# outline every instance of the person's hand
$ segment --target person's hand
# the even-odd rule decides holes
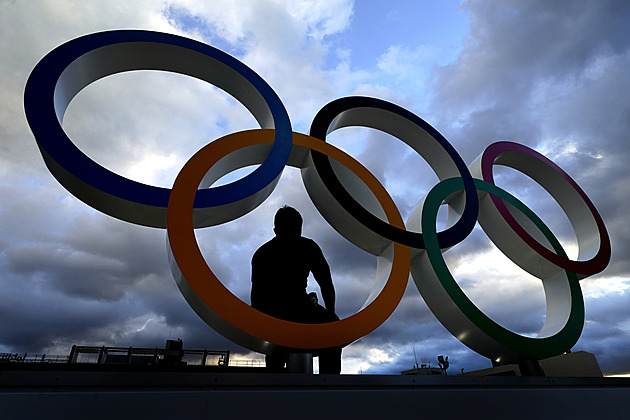
[[[340,319],[338,315],[336,314],[334,310],[330,310],[329,312],[328,310],[329,317],[331,318],[331,322],[334,321],[339,321]]]

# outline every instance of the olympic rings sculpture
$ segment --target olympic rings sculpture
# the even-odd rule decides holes
[[[468,167],[447,140],[424,120],[395,104],[369,97],[345,97],[324,106],[315,117],[308,135],[293,132],[285,107],[268,84],[240,61],[210,46],[183,37],[150,31],[125,30],[96,33],[72,40],[51,51],[35,66],[26,84],[24,101],[27,119],[49,171],[70,193],[94,208],[121,220],[167,230],[167,251],[172,271],[182,295],[205,322],[229,339],[252,350],[268,353],[279,347],[305,351],[350,344],[374,330],[390,316],[401,300],[411,271],[416,286],[434,314],[451,333],[474,351],[495,360],[514,361],[524,357],[538,359],[554,356],[571,348],[580,336],[585,319],[579,280],[603,270],[610,260],[610,240],[602,219],[587,195],[562,169],[533,149],[511,142],[493,143]],[[276,319],[252,308],[228,291],[205,262],[194,236],[194,228],[214,226],[240,217],[260,205],[272,192],[286,165],[300,168],[306,190],[323,217],[349,241],[377,257],[376,287],[360,312],[339,321],[325,324],[302,324]],[[188,75],[218,86],[236,98],[252,113],[262,128],[227,135],[206,145],[185,164],[170,189],[141,184],[109,171],[86,156],[71,141],[62,128],[63,115],[73,97],[87,85],[107,75],[139,69],[168,71]],[[441,254],[467,237],[477,221],[496,246],[521,268],[542,280],[547,303],[546,322],[536,339],[510,332],[489,318],[470,301],[455,282]],[[345,126],[362,126],[384,131],[407,143],[426,160],[441,181],[414,207],[406,224],[384,186],[361,164],[325,140],[328,133]],[[550,193],[566,214],[575,230],[579,251],[578,259],[570,261],[556,237],[528,207],[493,183],[493,165],[507,165],[531,177]],[[260,165],[252,173],[232,183],[212,188],[215,181],[236,169],[251,165]],[[436,233],[436,217],[440,204],[448,204],[448,229]]]

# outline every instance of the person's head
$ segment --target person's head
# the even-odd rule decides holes
[[[301,236],[303,219],[298,211],[291,207],[285,205],[276,212],[274,219],[274,231],[277,236]]]

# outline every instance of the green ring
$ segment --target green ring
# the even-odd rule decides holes
[[[466,317],[489,338],[518,353],[519,357],[542,359],[564,353],[572,347],[578,340],[584,324],[584,306],[582,294],[576,274],[565,269],[571,295],[571,308],[569,318],[563,328],[554,335],[543,338],[535,338],[525,337],[510,331],[493,321],[472,303],[460,288],[447,267],[438,244],[435,222],[439,208],[444,199],[453,193],[462,190],[464,186],[461,178],[450,178],[439,183],[428,193],[422,213],[422,229],[425,240],[427,256],[442,286],[453,302]],[[556,253],[566,259],[566,253],[557,239],[540,218],[524,204],[515,197],[502,189],[485,181],[474,179],[476,188],[494,195],[513,205],[532,221],[549,241]],[[482,354],[465,340],[460,338],[463,343]],[[417,278],[416,283],[423,280]]]

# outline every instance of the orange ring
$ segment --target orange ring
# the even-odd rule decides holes
[[[174,183],[169,202],[167,216],[167,236],[173,261],[182,276],[176,277],[180,290],[193,308],[209,325],[231,340],[250,349],[267,353],[274,345],[288,348],[308,350],[347,345],[368,334],[384,322],[396,308],[405,291],[410,269],[410,248],[393,242],[392,267],[386,283],[377,297],[368,305],[352,316],[339,321],[322,324],[303,324],[281,320],[262,313],[242,301],[230,292],[214,274],[205,261],[198,246],[193,229],[193,203],[198,186],[209,169],[221,159],[241,148],[273,142],[275,130],[252,130],[230,134],[212,142],[200,150],[185,164]],[[370,189],[381,205],[390,223],[404,229],[404,222],[395,204],[380,182],[362,165],[344,152],[331,145],[313,137],[293,132],[293,151],[300,147],[318,151],[341,163],[356,174]],[[296,167],[302,164],[293,163]]]

